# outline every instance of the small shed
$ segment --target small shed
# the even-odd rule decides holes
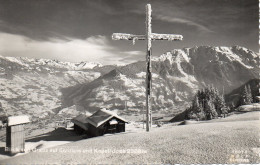
[[[10,152],[11,154],[15,153],[24,152],[25,148],[25,137],[24,126],[25,124],[30,122],[29,117],[25,115],[21,116],[12,116],[8,117],[6,131],[6,151]]]
[[[103,109],[96,111],[94,114],[88,117],[86,117],[83,115],[77,117],[72,120],[72,121],[74,124],[74,129],[79,130],[79,129],[82,130],[86,131],[87,134],[91,136],[101,136],[108,133],[114,133],[125,132],[125,123],[127,123],[127,121],[123,118],[119,116],[115,113],[111,111]]]
[[[67,129],[71,129],[69,128],[73,127],[74,124],[71,122],[72,118],[65,118],[65,128]]]

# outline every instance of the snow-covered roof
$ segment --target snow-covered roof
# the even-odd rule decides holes
[[[87,128],[87,124],[90,123],[86,120],[88,116],[82,114],[72,119],[71,122],[72,122],[77,125],[84,129],[85,130],[89,129]]]
[[[8,126],[10,126],[22,124],[29,123],[30,122],[29,117],[25,115],[20,115],[22,116],[12,116],[8,117]]]
[[[98,127],[110,119],[114,117],[122,121],[127,122],[125,119],[119,116],[114,112],[104,109],[102,109],[96,112],[92,115],[86,119],[90,124],[96,127]]]
[[[96,127],[98,127],[110,119],[114,117],[122,121],[127,122],[125,119],[119,116],[115,113],[111,111],[104,109],[103,109],[96,111],[93,115],[89,116],[89,117],[85,115],[80,115],[72,119],[71,121],[79,126],[84,129],[87,130],[87,125],[88,123]]]

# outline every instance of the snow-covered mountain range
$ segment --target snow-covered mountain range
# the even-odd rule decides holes
[[[152,93],[153,97],[153,111],[165,111],[183,108],[184,110],[186,104],[192,99],[197,90],[208,85],[214,85],[222,92],[228,93],[240,86],[249,80],[258,77],[259,71],[257,65],[259,54],[245,48],[237,46],[231,47],[221,47],[199,46],[201,47],[188,48],[173,50],[153,59],[152,65],[153,89]],[[94,111],[100,107],[104,107],[121,110],[124,109],[127,101],[128,113],[140,112],[145,104],[145,62],[142,61],[119,67],[91,82],[91,83],[79,85],[71,91],[71,88],[62,90],[63,96],[63,106],[70,106],[75,104],[83,106],[90,111]]]
[[[12,64],[13,64],[18,72],[20,68],[20,70],[27,71],[48,72],[53,73],[53,72],[57,72],[57,68],[59,70],[81,70],[92,69],[95,67],[102,67],[102,64],[98,63],[90,62],[82,62],[76,63],[57,61],[59,60],[42,59],[38,59],[23,57],[6,57],[0,56],[1,63],[0,64],[1,67],[0,70],[3,71],[11,69],[12,66],[6,66]]]
[[[53,109],[61,107],[61,100],[60,102],[61,94],[60,89],[63,88],[89,82],[97,78],[101,75],[100,72],[94,71],[94,68],[102,67],[102,65],[97,63],[87,62],[75,63],[63,62],[55,60],[41,59],[33,59],[17,57],[6,57],[0,56],[0,101],[5,112],[0,112],[10,115],[28,114],[37,118],[43,118],[53,113]]]
[[[13,57],[6,57],[0,56],[0,101],[5,112],[10,115],[27,114],[33,116],[35,120],[41,118],[49,118],[68,113],[75,112],[75,115],[81,111],[87,110],[92,112],[102,107],[113,109],[125,114],[130,113],[140,113],[145,103],[145,61],[140,61],[124,66],[103,66],[100,64],[87,62],[77,63],[63,62],[55,60],[21,58]],[[187,105],[197,90],[207,85],[213,85],[227,93],[240,86],[249,80],[258,77],[259,72],[258,63],[259,54],[240,46],[226,47],[201,46],[197,47],[180,49],[173,50],[153,59],[152,65],[153,79],[153,111],[157,111],[169,113],[180,108],[185,109]]]

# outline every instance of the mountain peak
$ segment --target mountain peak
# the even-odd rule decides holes
[[[108,73],[104,75],[101,77],[99,78],[102,79],[111,79],[121,75],[122,74],[120,70],[117,68],[114,69]]]
[[[40,67],[41,71],[47,71],[55,69],[70,70],[79,70],[92,69],[96,67],[102,67],[102,64],[94,62],[64,62],[54,59],[40,59],[24,57],[8,57],[0,56],[1,59],[4,60],[6,64],[8,63],[12,63],[21,67],[18,68],[21,70],[27,70],[31,71],[32,70],[36,70],[40,71],[39,69]],[[2,63],[0,65],[3,65],[3,61]]]
[[[243,47],[239,46],[234,46],[230,47],[224,46],[216,46],[218,47],[210,46],[195,46],[197,47],[179,49],[175,49],[167,52],[158,57],[153,58],[153,61],[169,61],[170,63],[171,64],[175,62],[188,62],[192,60],[198,61],[198,64],[204,64],[210,61],[218,61],[226,63],[227,62],[235,62],[239,63],[244,67],[249,67],[249,69],[252,64],[255,67],[257,64],[257,57],[259,57],[259,54],[254,52],[253,51]]]

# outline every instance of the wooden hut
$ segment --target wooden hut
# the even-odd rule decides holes
[[[25,137],[24,126],[25,124],[30,122],[29,117],[24,115],[25,116],[14,116],[8,117],[6,131],[6,151],[10,152],[11,154],[15,153],[24,152],[25,150]]]
[[[76,130],[83,130],[90,136],[101,136],[108,133],[114,133],[125,132],[125,123],[127,123],[127,121],[113,112],[108,110],[102,109],[96,112],[92,115],[88,117],[84,117],[84,115],[79,116],[73,119],[72,121],[74,124],[74,130],[76,127]]]

